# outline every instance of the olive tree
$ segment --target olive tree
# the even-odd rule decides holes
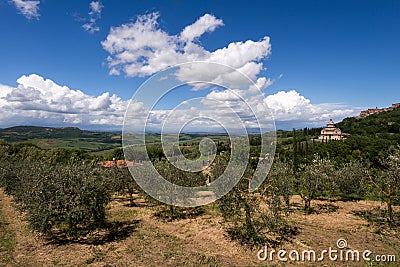
[[[295,185],[295,177],[293,171],[293,169],[289,163],[282,161],[278,159],[274,161],[274,162],[268,175],[268,179],[266,180],[266,184],[274,190],[274,194],[283,198],[284,202],[284,208],[287,214],[290,210],[290,199],[293,193]],[[282,204],[279,198],[279,203],[276,204]]]
[[[357,161],[351,162],[345,164],[340,168],[338,169],[336,177],[337,188],[342,197],[347,198],[359,198],[365,194],[367,190],[366,183],[367,182],[366,178],[368,175],[368,165],[364,162]]]
[[[111,193],[109,185],[106,181],[107,173],[95,164],[76,164],[50,165],[37,162],[3,162],[0,163],[1,186],[5,188],[6,193],[12,194],[19,208],[26,211],[27,218],[32,229],[36,230],[50,236],[57,232],[62,232],[69,236],[76,237],[103,225],[106,217],[106,206],[111,199]]]
[[[382,163],[385,169],[378,174],[376,182],[371,179],[371,181],[379,190],[381,194],[382,200],[386,203],[387,209],[387,217],[390,223],[394,223],[393,205],[398,204],[400,197],[400,147],[398,146],[397,148],[393,149],[387,158],[382,161]]]
[[[74,236],[78,236],[99,227],[103,226],[106,218],[105,208],[111,199],[111,193],[105,179],[106,175],[103,170],[96,166],[72,164],[67,165],[49,166],[37,166],[36,171],[32,171],[30,195],[30,201],[22,204],[26,210],[29,222],[34,229],[47,234],[52,234],[54,230],[63,230],[67,235]]]
[[[179,169],[166,160],[157,160],[153,162],[154,166],[157,171],[163,178],[172,183],[181,186],[190,187],[194,187],[201,186],[205,184],[206,178],[202,172],[194,172],[184,171]],[[184,218],[192,214],[196,214],[201,213],[202,209],[198,207],[190,208],[185,208],[179,207],[172,205],[163,204],[161,211],[157,215],[165,219],[173,220],[174,219]],[[164,190],[160,186],[160,194],[169,194],[165,196],[170,198],[170,202],[175,202],[176,193],[168,190]]]
[[[228,233],[232,239],[238,240],[242,243],[252,246],[269,242],[276,242],[277,236],[287,236],[290,229],[284,217],[284,206],[283,199],[287,200],[286,195],[289,189],[285,187],[289,185],[280,180],[288,167],[280,163],[276,166],[263,184],[254,192],[249,192],[249,182],[251,181],[254,171],[252,167],[258,165],[251,162],[254,159],[251,159],[243,176],[235,187],[218,201],[218,204],[222,213]],[[217,156],[215,167],[214,165],[212,172],[214,177],[220,175],[226,167],[228,159],[227,155]]]
[[[302,165],[299,177],[298,186],[299,193],[304,203],[304,209],[307,213],[311,211],[311,201],[316,199],[319,196],[323,195],[324,191],[330,191],[334,186],[333,178],[335,171],[333,164],[329,159],[324,159],[319,157],[319,155],[315,155],[311,163],[306,165]]]
[[[116,166],[107,169],[110,171],[109,183],[112,191],[121,195],[127,196],[129,200],[130,206],[137,206],[134,200],[135,193],[142,193],[141,189],[137,184],[135,180],[129,172],[128,168],[124,167],[120,168]]]

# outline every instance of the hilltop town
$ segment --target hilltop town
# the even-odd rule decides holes
[[[391,107],[384,108],[380,108],[376,107],[377,108],[372,108],[365,110],[364,110],[360,112],[360,115],[354,117],[357,119],[364,118],[370,115],[375,114],[381,113],[384,112],[391,111],[399,107],[400,107],[400,103],[394,103],[396,104],[392,104]]]

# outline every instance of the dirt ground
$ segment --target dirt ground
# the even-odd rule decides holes
[[[376,262],[334,261],[325,260],[321,262],[296,261],[279,262],[275,253],[273,262],[268,259],[261,261],[257,258],[257,252],[264,247],[250,249],[230,240],[225,233],[218,210],[213,206],[205,207],[206,212],[196,218],[165,222],[154,217],[157,207],[152,207],[144,202],[139,203],[138,207],[128,207],[128,202],[120,199],[112,202],[108,209],[110,224],[115,225],[115,232],[112,237],[100,231],[88,239],[72,242],[52,242],[29,230],[23,216],[14,207],[11,198],[0,191],[1,214],[8,221],[7,229],[15,234],[15,245],[8,260],[0,262],[5,266],[165,266],[286,266],[290,265],[325,266],[400,266],[400,239],[399,231],[386,227],[379,227],[354,214],[354,211],[368,211],[382,206],[381,202],[365,201],[330,201],[318,200],[313,202],[316,212],[312,214],[306,214],[300,210],[301,200],[297,195],[291,199],[295,208],[289,219],[291,224],[298,227],[299,232],[293,239],[274,248],[277,251],[281,249],[286,251],[297,250],[301,254],[305,250],[314,250],[318,253],[325,249],[337,249],[337,240],[341,238],[347,241],[346,249],[358,250],[362,252],[367,249],[372,251],[371,258],[378,254],[387,255],[395,255],[397,262],[380,264]],[[0,257],[6,254],[5,248],[0,248]]]

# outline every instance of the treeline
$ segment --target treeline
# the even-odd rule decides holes
[[[342,164],[357,161],[366,161],[374,167],[379,168],[381,159],[388,156],[389,148],[398,144],[400,144],[400,140],[385,138],[381,138],[369,136],[353,135],[339,141],[324,142],[324,143],[316,141],[313,136],[307,135],[304,130],[293,130],[290,135],[290,138],[278,139],[278,143],[276,153],[277,156],[284,160],[300,161],[304,163],[309,162],[312,160],[314,154],[318,154],[324,158],[328,157],[337,164]]]
[[[400,107],[390,111],[371,115],[367,117],[358,119],[352,117],[346,118],[335,125],[343,132],[351,135],[340,142],[335,142],[321,143],[314,141],[320,134],[322,128],[311,128],[298,129],[291,131],[277,130],[278,143],[277,152],[284,158],[291,157],[296,153],[292,150],[296,149],[300,157],[311,159],[314,154],[318,154],[324,157],[330,156],[335,162],[340,164],[347,163],[357,160],[367,161],[375,167],[379,167],[379,161],[388,155],[389,147],[400,144]]]

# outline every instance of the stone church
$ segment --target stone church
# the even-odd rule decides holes
[[[330,120],[325,128],[323,128],[319,137],[318,138],[319,141],[324,142],[330,141],[333,140],[341,140],[345,137],[349,135],[349,134],[342,133],[341,129],[337,128],[334,123],[332,119],[330,119]]]

